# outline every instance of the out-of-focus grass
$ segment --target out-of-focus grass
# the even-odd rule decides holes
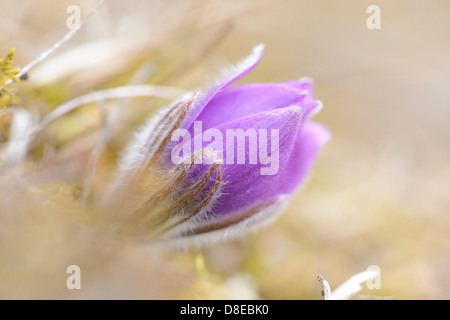
[[[109,239],[107,231],[100,235],[76,215],[77,207],[61,208],[48,207],[48,212],[31,212],[27,204],[38,201],[32,190],[25,198],[13,195],[19,181],[2,179],[0,213],[2,230],[0,297],[129,298],[259,298],[277,299],[321,298],[317,274],[325,276],[333,288],[369,265],[378,265],[381,270],[381,290],[366,290],[362,293],[403,298],[449,298],[450,285],[449,234],[450,129],[447,124],[450,114],[450,64],[448,43],[450,23],[446,14],[450,8],[446,1],[378,1],[381,11],[382,30],[367,30],[366,25],[368,1],[289,1],[275,5],[271,3],[226,1],[110,1],[60,53],[68,54],[65,64],[57,64],[51,59],[30,74],[30,79],[20,84],[24,106],[36,113],[47,113],[52,104],[93,90],[126,84],[143,63],[150,63],[155,68],[148,82],[189,89],[200,86],[213,77],[224,63],[241,59],[255,43],[266,43],[264,61],[243,81],[277,82],[308,76],[315,80],[315,96],[325,104],[317,119],[330,129],[334,138],[323,149],[311,174],[286,211],[275,224],[245,239],[202,250],[207,271],[198,276],[194,268],[197,251],[185,253],[163,253],[119,239]],[[52,184],[57,176],[65,182],[54,190],[47,184],[38,191],[60,196],[58,203],[78,194],[82,176],[86,173],[87,159],[103,120],[96,106],[87,106],[56,122],[34,147],[36,158],[45,153],[57,154],[43,174]],[[16,46],[18,64],[24,65],[50,46],[65,33],[66,6],[79,3],[85,15],[93,6],[89,1],[46,1],[7,2],[8,11],[2,10],[0,22],[0,57]],[[134,99],[102,157],[93,191],[100,192],[115,166],[116,157],[131,135],[134,127],[168,101],[152,99]],[[80,292],[68,291],[65,286],[67,264],[79,264],[83,271],[83,286]]]

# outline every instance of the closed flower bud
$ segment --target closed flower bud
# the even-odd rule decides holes
[[[303,80],[280,83],[258,83],[232,87],[234,82],[249,72],[261,60],[263,49],[262,45],[255,47],[251,55],[226,73],[211,88],[184,97],[144,125],[124,155],[116,183],[106,198],[106,204],[124,217],[131,231],[147,238],[166,239],[179,246],[185,246],[192,243],[202,244],[232,237],[255,230],[273,220],[281,210],[286,201],[302,182],[312,166],[319,149],[329,138],[329,133],[324,127],[310,121],[309,117],[320,109],[321,104],[313,99],[312,85],[310,81]]]

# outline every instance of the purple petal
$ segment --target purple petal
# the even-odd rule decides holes
[[[301,105],[306,116],[318,106],[320,102],[314,101],[312,94],[312,87],[310,82],[292,81],[281,84],[268,83],[266,84],[254,84],[244,85],[233,88],[228,88],[216,94],[203,109],[195,120],[199,120],[203,122],[203,128],[206,129],[231,121],[254,114],[285,107],[294,104]]]
[[[283,84],[288,85],[299,90],[300,91],[308,91],[312,96],[313,92],[313,89],[312,80],[305,78],[304,79],[286,82]]]
[[[274,185],[278,190],[280,183],[284,183],[280,179],[280,174],[266,175],[261,175],[261,168],[269,166],[260,163],[254,164],[249,164],[249,148],[247,141],[245,150],[246,154],[246,164],[230,164],[226,162],[222,167],[222,173],[223,179],[226,183],[222,195],[219,199],[220,203],[214,210],[214,214],[220,215],[229,213],[235,210],[241,210],[249,206],[271,199],[278,192],[274,192]],[[279,129],[279,146],[278,163],[280,172],[284,171],[283,168],[287,165],[292,150],[296,142],[301,125],[302,119],[302,108],[296,105],[261,113],[246,117],[215,127],[222,132],[223,137],[226,137],[226,129],[241,129],[245,131],[248,129],[260,130],[258,129],[268,129],[268,151],[271,147],[269,134],[271,129]],[[224,159],[226,159],[226,149],[224,152]],[[236,152],[233,160],[236,162]]]
[[[328,130],[319,124],[309,121],[302,125],[302,118],[299,106],[293,106],[269,112],[265,112],[217,127],[225,135],[225,129],[271,128],[280,130],[279,155],[279,172],[274,175],[261,175],[261,164],[252,165],[248,163],[248,144],[246,151],[246,165],[228,164],[223,164],[223,178],[226,183],[219,203],[214,210],[214,215],[224,215],[264,202],[281,195],[290,195],[301,183],[311,168],[321,146],[327,142],[330,136]]]
[[[312,80],[308,78],[303,78],[303,79],[292,81],[285,82],[284,84],[292,87],[297,89],[301,94],[306,94],[307,97],[309,97],[309,101],[304,103],[303,106],[305,106],[305,116],[307,117],[317,113],[320,111],[322,105],[320,101],[314,101],[313,98],[313,89]]]
[[[231,66],[229,69],[225,70],[221,79],[216,81],[215,85],[208,89],[201,91],[195,96],[187,114],[179,127],[181,129],[192,129],[193,122],[197,119],[198,116],[214,96],[222,90],[248,73],[259,63],[262,58],[264,46],[261,44],[253,48],[252,53],[235,66]],[[170,153],[176,142],[170,142],[161,158],[160,163],[166,167],[170,167],[173,165],[170,161]]]
[[[293,192],[303,180],[311,168],[314,162],[319,149],[330,139],[330,133],[326,128],[316,122],[307,121],[302,127],[299,133],[298,137],[288,161],[282,172],[280,172],[280,179],[282,182],[277,188],[273,189],[274,194],[289,194]]]
[[[180,127],[187,129],[191,126],[193,122],[212,98],[219,92],[248,73],[259,63],[262,58],[264,48],[261,44],[253,48],[252,53],[235,66],[233,66],[224,72],[222,79],[218,80],[215,85],[203,92],[201,92],[196,96],[188,114],[185,118]]]
[[[306,104],[310,103],[310,99],[303,94],[300,94],[299,90],[291,86],[280,84],[248,84],[224,90],[212,98],[195,120],[202,121],[204,130],[217,126],[221,124],[245,117],[262,112],[286,107],[295,104],[299,104],[303,100]]]

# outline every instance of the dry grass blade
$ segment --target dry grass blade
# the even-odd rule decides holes
[[[100,157],[109,140],[114,128],[118,122],[126,107],[131,102],[132,96],[118,101],[117,105],[111,112],[107,113],[104,127],[101,135],[90,157],[90,164],[91,170],[84,182],[82,200],[85,204],[90,192],[91,185],[95,175]],[[130,81],[129,85],[136,85],[145,82],[149,77],[153,69],[152,66],[147,64],[138,69]]]
[[[21,72],[16,76],[20,78],[24,76],[33,68],[43,61],[49,56],[57,50],[64,44],[70,40],[77,33],[81,30],[86,23],[88,19],[92,17],[100,8],[107,0],[101,0],[93,10],[89,14],[80,24],[79,28],[73,29],[66,33],[61,40],[56,43],[50,48],[44,52],[34,60],[22,68]],[[12,82],[8,82],[8,84]]]
[[[58,107],[51,113],[44,118],[39,126],[36,130],[38,132],[42,130],[55,120],[68,113],[78,107],[89,103],[102,101],[112,99],[134,97],[155,97],[174,100],[185,94],[185,91],[180,89],[165,86],[151,85],[132,85],[130,86],[126,86],[113,88],[99,91],[95,91],[82,96],[78,97],[63,104]]]

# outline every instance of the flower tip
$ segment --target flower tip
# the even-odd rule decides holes
[[[317,104],[317,106],[316,106],[311,110],[310,117],[314,117],[315,116],[318,114],[319,114],[323,107],[323,104],[321,100],[316,100]]]
[[[255,53],[262,53],[264,51],[265,45],[266,44],[260,43],[254,47],[252,51]]]
[[[297,81],[301,82],[305,82],[311,84],[315,83],[314,82],[314,80],[310,77],[306,77],[308,76],[299,78],[299,80]]]
[[[253,63],[253,66],[259,63],[262,58],[264,51],[265,46],[263,43],[257,44],[259,45],[254,46],[249,56],[246,57],[241,64],[247,64],[252,65]]]
[[[262,58],[264,51],[265,45],[262,43],[259,44],[253,47],[251,54],[245,59],[248,61],[254,61],[253,64],[258,64]]]

